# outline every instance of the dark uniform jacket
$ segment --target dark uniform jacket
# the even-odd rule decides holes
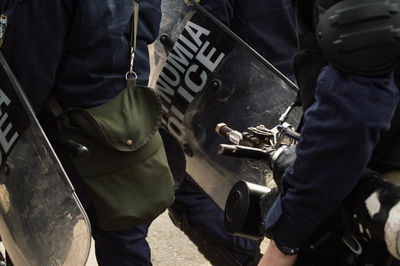
[[[38,112],[51,90],[63,107],[87,107],[101,104],[118,95],[125,87],[125,74],[129,69],[129,51],[130,25],[133,8],[133,0],[111,1],[91,0],[43,0],[37,1],[27,0],[21,1],[3,0],[0,6],[0,14],[8,14],[8,24],[5,32],[4,43],[1,50],[13,71],[28,95],[35,110]],[[138,83],[146,85],[149,72],[148,55],[147,45],[153,42],[157,36],[161,17],[160,0],[147,0],[140,2],[140,16],[138,28],[137,49],[134,69],[138,75]],[[35,14],[34,19],[30,14]]]

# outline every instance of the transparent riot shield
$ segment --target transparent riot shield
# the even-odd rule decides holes
[[[1,164],[0,179],[0,234],[8,254],[15,265],[47,265],[85,265],[89,253],[91,236],[89,222],[69,180],[47,139],[17,81],[0,52],[0,146],[1,150],[0,157]]]
[[[238,180],[246,180],[253,183],[264,184],[268,169],[262,169],[258,162],[248,160],[228,158],[217,155],[218,145],[226,141],[215,133],[217,123],[224,122],[240,131],[245,131],[247,127],[262,124],[269,128],[279,125],[279,118],[295,100],[297,93],[297,88],[294,84],[203,8],[192,1],[173,0],[163,2],[163,19],[159,37],[154,46],[153,71],[149,85],[157,88],[161,96],[163,108],[163,126],[176,137],[185,153],[186,161],[186,171],[207,194],[223,209],[230,189]],[[294,126],[298,123],[300,116],[299,110],[294,110],[288,120]]]

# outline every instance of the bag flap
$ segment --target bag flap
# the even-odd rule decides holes
[[[140,148],[148,142],[154,135],[157,131],[161,123],[161,101],[157,92],[153,89],[149,87],[137,85],[131,87],[128,83],[128,87],[116,97],[102,105],[86,109],[78,108],[68,109],[66,113],[72,126],[76,127],[85,134],[104,144],[112,147],[120,151],[134,151]]]

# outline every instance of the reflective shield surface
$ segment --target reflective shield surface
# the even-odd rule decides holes
[[[18,84],[0,52],[0,126],[1,169],[0,174],[0,234],[6,249],[15,265],[85,265],[89,253],[91,236],[87,217],[63,169]]]
[[[227,141],[215,133],[215,126],[222,121],[238,131],[246,131],[247,127],[262,124],[269,128],[279,125],[279,118],[296,98],[297,87],[250,47],[201,7],[191,1],[190,7],[182,1],[173,1],[163,2],[163,17],[160,35],[154,47],[153,73],[149,84],[159,90],[163,106],[163,124],[180,142],[186,155],[186,170],[207,194],[223,209],[230,189],[240,179],[264,185],[268,169],[262,169],[258,162],[241,159],[229,158],[217,155],[218,145]],[[296,109],[287,121],[296,127],[301,113]]]

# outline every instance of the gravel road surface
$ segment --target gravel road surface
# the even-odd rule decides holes
[[[151,225],[147,239],[151,248],[151,253],[153,266],[211,266],[211,264],[204,258],[202,254],[198,252],[197,248],[189,239],[185,234],[175,227],[168,216],[167,212],[165,212],[157,218]],[[97,264],[94,253],[93,240],[92,242],[92,247],[88,262],[85,266],[97,266]],[[264,252],[269,242],[266,238],[261,244],[261,250]]]
[[[211,265],[197,250],[196,246],[177,228],[173,224],[168,216],[167,212],[165,212],[155,220],[150,227],[147,239],[151,248],[152,262],[154,266],[209,266]],[[94,253],[93,240],[92,242],[92,247],[88,262],[85,266],[97,266],[97,264]]]

